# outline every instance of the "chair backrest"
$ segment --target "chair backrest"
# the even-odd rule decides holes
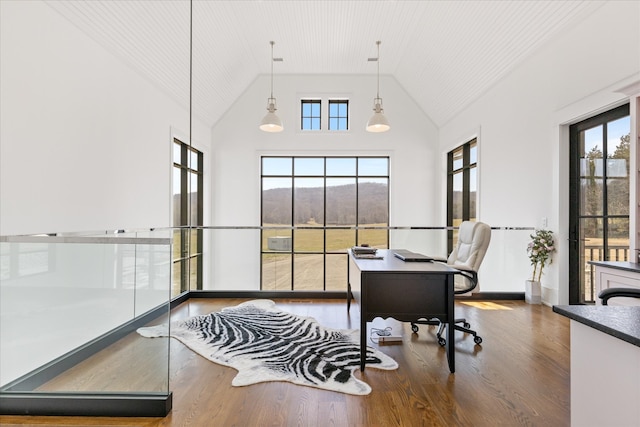
[[[474,289],[477,285],[477,273],[487,251],[491,237],[491,229],[487,224],[480,222],[465,221],[460,224],[456,246],[448,257],[447,263],[455,268],[457,266],[472,270],[473,274],[458,278],[456,276],[456,294],[465,293]]]

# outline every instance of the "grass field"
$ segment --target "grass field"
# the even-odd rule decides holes
[[[366,229],[362,230],[346,229],[335,229],[327,228],[326,230],[319,225],[317,230],[311,229],[297,229],[293,230],[283,229],[271,230],[267,229],[262,231],[262,251],[268,251],[268,238],[277,236],[282,237],[293,237],[294,246],[293,252],[321,252],[325,251],[325,234],[326,236],[326,251],[329,252],[337,251],[346,252],[347,249],[357,244],[367,243],[371,246],[384,248],[388,243],[388,230],[384,229]],[[387,224],[369,224],[361,227],[387,227]],[[312,227],[316,224],[303,224],[300,226]],[[277,226],[264,224],[266,227]],[[355,227],[353,224],[345,227]]]
[[[262,273],[263,279],[262,290],[291,290],[292,278],[291,274],[293,262],[293,281],[296,290],[323,290],[323,279],[326,272],[326,290],[344,290],[346,285],[347,269],[347,249],[357,244],[366,243],[373,247],[384,248],[388,247],[388,229],[367,229],[363,230],[345,229],[325,229],[318,225],[318,229],[272,230],[263,230],[262,237],[262,257],[263,269]],[[293,253],[269,253],[268,238],[277,236],[282,237],[293,237]],[[386,224],[369,224],[365,227],[386,227]],[[340,254],[327,254],[325,263],[324,252],[337,252]],[[305,228],[316,224],[304,224]]]

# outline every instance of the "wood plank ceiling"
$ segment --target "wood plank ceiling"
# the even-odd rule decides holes
[[[283,1],[261,0],[231,1],[193,1],[193,112],[206,124],[215,125],[229,107],[258,76],[270,74],[270,40],[276,40],[275,55],[286,59],[275,67],[275,74],[296,74],[375,75],[377,69],[366,58],[376,56],[375,40],[382,40],[380,73],[394,77],[437,126],[442,126],[552,38],[565,31],[602,5],[603,1],[528,0],[412,1]],[[184,0],[131,0],[125,1],[103,0],[54,0],[47,3],[93,39],[183,105],[189,106],[189,2]]]

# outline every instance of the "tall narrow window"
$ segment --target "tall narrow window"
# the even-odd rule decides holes
[[[321,130],[321,100],[301,100],[301,130]]]
[[[202,230],[188,227],[199,226],[203,225],[203,154],[192,147],[174,138],[173,153],[173,226],[178,227],[174,231],[172,297],[188,290],[202,289]]]
[[[387,248],[389,235],[386,228],[378,229],[373,227],[387,227],[389,215],[389,159],[385,157],[262,157],[262,227],[262,274],[261,289],[269,290],[343,290],[347,279],[347,249],[356,244],[366,243],[379,248]],[[355,227],[372,227],[367,229],[356,229]]]
[[[595,303],[595,280],[593,268],[589,261],[629,261],[630,128],[630,108],[627,104],[570,126],[570,174],[569,239],[570,243],[569,256],[569,304]]]
[[[329,123],[328,130],[348,130],[348,110],[349,100],[329,100]]]
[[[448,153],[447,170],[447,225],[451,227],[458,227],[462,221],[471,220],[475,220],[477,215],[476,207],[477,195],[477,140],[474,139]],[[454,243],[457,241],[457,230],[450,230],[448,233],[448,253],[452,252]]]

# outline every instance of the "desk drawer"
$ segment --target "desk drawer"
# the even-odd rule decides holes
[[[399,320],[406,321],[427,315],[436,316],[446,316],[448,304],[448,300],[446,283],[447,279],[446,274],[407,274],[391,273],[362,274],[361,298],[370,316],[393,317]]]

